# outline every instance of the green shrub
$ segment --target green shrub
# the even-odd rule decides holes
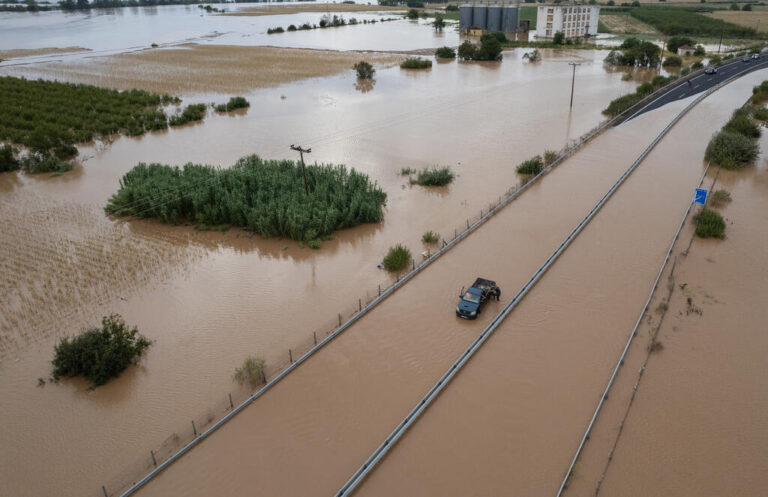
[[[293,24],[292,24],[288,26],[287,31],[291,32],[296,31],[297,31],[297,27]]]
[[[460,45],[458,49],[458,54],[459,58],[466,60],[470,60],[474,59],[476,54],[477,48],[474,44],[467,40]]]
[[[445,47],[438,48],[435,53],[436,57],[439,58],[449,58],[451,59],[456,57],[456,52],[453,48],[445,46]]]
[[[694,217],[695,227],[695,234],[702,238],[712,238],[725,239],[725,223],[721,215],[714,211],[705,208],[698,214]]]
[[[275,28],[270,28],[267,30],[267,34],[271,34],[282,33],[284,32],[284,29],[281,27],[277,27]]]
[[[525,53],[523,56],[524,59],[526,59],[530,62],[537,62],[541,60],[541,56],[539,51],[538,49],[534,49],[533,51]]]
[[[768,101],[768,81],[763,81],[760,85],[753,87],[752,93],[753,94],[749,101],[754,105],[760,105],[767,101]]]
[[[308,241],[332,235],[333,231],[356,226],[363,223],[379,223],[383,218],[382,206],[386,199],[386,194],[364,174],[341,166],[325,165],[307,165],[306,173],[310,194],[306,196],[301,166],[293,161],[267,161],[253,155],[240,159],[233,167],[221,169],[210,166],[187,164],[182,168],[156,164],[139,164],[122,177],[119,191],[111,198],[105,209],[109,213],[159,219],[164,222],[177,224],[183,222],[212,225],[231,224],[267,237],[272,236],[287,237],[301,241]],[[168,192],[186,192],[182,195],[169,195]]]
[[[459,9],[458,5],[448,5],[445,7],[445,11],[449,12],[452,11],[459,11]]]
[[[682,65],[682,61],[681,57],[675,56],[667,56],[662,63],[663,68],[664,67],[681,67]]]
[[[455,176],[451,169],[448,167],[426,169],[419,171],[415,180],[411,180],[411,183],[420,185],[421,186],[444,186],[452,182]]]
[[[247,357],[244,361],[241,367],[235,369],[235,372],[233,376],[234,380],[241,384],[247,383],[253,388],[266,382],[265,369],[265,360],[259,357]]]
[[[558,157],[557,152],[550,150],[546,150],[543,155],[543,160],[544,166],[548,166],[554,162]]]
[[[756,119],[762,121],[768,121],[768,110],[764,107],[758,107],[752,109],[752,116]]]
[[[704,56],[706,55],[706,51],[703,45],[696,45],[696,47],[694,53],[695,56]]]
[[[614,117],[620,114],[634,105],[641,100],[642,100],[643,96],[636,93],[625,95],[612,100],[607,108],[603,110],[603,114]]]
[[[438,14],[437,14],[432,24],[435,30],[440,31],[441,31],[445,28],[446,24],[442,16]]]
[[[432,60],[423,59],[416,57],[407,57],[399,66],[404,69],[422,69],[431,68],[432,64]]]
[[[407,18],[410,19],[418,19],[419,15],[418,11],[414,8],[411,8],[407,13]]]
[[[48,173],[62,173],[73,169],[73,165],[69,162],[62,160],[55,156],[47,153],[32,152],[26,155],[20,162],[20,167],[26,172],[31,174]]]
[[[759,148],[756,140],[747,137],[741,134],[723,130],[715,134],[710,141],[706,149],[705,158],[727,169],[738,169],[756,160],[759,154]]]
[[[206,111],[206,104],[191,104],[186,106],[180,115],[176,116],[171,116],[169,120],[169,126],[180,126],[188,123],[202,120],[204,118]]]
[[[692,38],[684,36],[671,36],[667,41],[666,45],[669,52],[676,53],[681,46],[685,45],[694,46],[696,42]]]
[[[371,64],[365,61],[360,61],[353,66],[353,69],[356,71],[358,79],[371,79],[375,73],[375,70]]]
[[[713,192],[708,196],[707,202],[708,206],[714,208],[719,208],[732,201],[732,198],[729,192],[726,190],[721,189]]]
[[[723,126],[723,130],[744,135],[749,138],[758,138],[762,135],[760,129],[756,122],[752,120],[748,109],[741,108],[734,111],[730,120]]]
[[[534,175],[539,174],[543,170],[544,166],[541,156],[538,155],[523,162],[517,166],[516,171],[521,174]]]
[[[698,70],[703,68],[703,64],[701,61],[697,61],[691,65],[691,69],[694,70]]]
[[[18,151],[10,145],[6,144],[0,147],[0,172],[12,171],[19,169],[20,165],[19,160],[15,157]]]
[[[725,38],[748,38],[753,37],[757,34],[754,28],[740,26],[698,13],[695,7],[687,7],[667,6],[662,8],[651,6],[643,6],[631,9],[630,15],[652,26],[666,35],[685,35],[717,37],[723,34]]]
[[[433,244],[438,242],[440,238],[438,234],[430,230],[430,231],[425,232],[422,237],[422,242],[425,243],[429,244]]]
[[[412,259],[411,253],[409,249],[401,244],[398,244],[393,247],[391,247],[382,262],[383,267],[388,271],[395,272],[404,269]]]
[[[247,108],[251,105],[246,98],[239,96],[231,97],[229,101],[225,104],[220,104],[215,107],[216,112],[227,112],[242,108]]]
[[[139,333],[136,327],[130,329],[119,315],[113,314],[103,318],[101,328],[91,328],[74,337],[64,337],[55,348],[55,353],[53,361],[53,377],[56,381],[62,377],[84,376],[91,382],[93,387],[104,385],[112,378],[116,377],[130,365],[136,363],[146,348],[152,343]]]
[[[400,174],[403,175],[408,175],[413,174],[417,172],[417,170],[412,168],[402,168]]]

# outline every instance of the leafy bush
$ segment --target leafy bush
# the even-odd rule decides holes
[[[407,57],[399,66],[404,69],[422,69],[431,68],[432,64],[432,61],[427,59],[422,59],[418,57]]]
[[[291,32],[296,31],[297,31],[297,27],[294,25],[292,24],[288,26],[287,31]]]
[[[371,79],[375,73],[375,70],[371,64],[365,61],[360,61],[353,66],[353,69],[356,71],[358,79]]]
[[[414,169],[410,168],[402,168],[400,174],[403,175],[408,175],[418,172]]]
[[[673,36],[668,39],[666,46],[669,52],[676,53],[681,46],[685,45],[694,46],[696,42],[692,38],[684,36]]]
[[[404,269],[412,259],[411,253],[409,249],[401,244],[397,244],[389,249],[389,250],[382,262],[383,267],[388,271],[394,272]]]
[[[284,31],[285,30],[281,27],[277,27],[275,28],[268,28],[267,33],[268,34],[272,34],[283,33]]]
[[[534,175],[539,174],[543,170],[544,166],[543,159],[538,155],[534,157],[526,160],[517,166],[516,171],[521,174]]]
[[[425,169],[419,172],[415,180],[411,180],[411,183],[420,185],[421,186],[444,186],[452,182],[455,176],[451,169],[448,167]]]
[[[301,241],[308,241],[330,236],[334,231],[366,223],[379,223],[383,218],[382,204],[386,201],[386,194],[364,174],[341,166],[325,165],[309,165],[305,169],[311,195],[306,195],[301,166],[293,161],[267,161],[253,155],[241,159],[232,167],[223,170],[210,166],[188,164],[181,168],[157,164],[139,164],[122,177],[119,191],[112,197],[105,209],[109,213],[159,219],[171,223],[191,222],[211,225],[232,224],[262,235],[286,237]],[[169,195],[168,192],[186,192],[182,195]]]
[[[708,196],[707,203],[711,208],[718,208],[732,201],[732,198],[729,192],[726,190],[721,189],[713,192]]]
[[[139,333],[136,327],[130,329],[119,315],[113,314],[103,318],[101,328],[91,328],[74,337],[64,337],[55,348],[55,353],[53,361],[53,377],[56,381],[62,377],[84,376],[91,382],[93,387],[104,385],[112,378],[116,377],[130,365],[136,363],[146,348],[152,343]]]
[[[752,120],[748,109],[740,108],[733,112],[731,119],[723,126],[723,130],[735,133],[739,133],[749,138],[758,138],[762,135],[760,129],[756,122]]]
[[[432,24],[435,30],[440,31],[441,31],[445,28],[446,24],[442,16],[438,14],[439,15],[436,15],[434,20]]]
[[[537,62],[541,60],[541,56],[538,49],[534,49],[532,52],[528,52],[523,55],[523,58],[529,60],[529,62]]]
[[[19,161],[16,157],[17,150],[10,145],[7,144],[0,147],[0,172],[12,171],[19,169],[20,165]]]
[[[480,39],[482,44],[483,39],[484,40],[490,37],[494,38],[500,42],[498,43],[505,43],[509,41],[506,36],[505,33],[501,32],[492,32],[488,33],[482,34]]]
[[[430,230],[430,231],[425,232],[422,237],[422,242],[425,243],[429,244],[433,244],[438,242],[440,238],[438,234]]]
[[[445,7],[445,11],[449,12],[452,11],[459,11],[459,7],[456,5],[454,5],[450,4],[452,5],[448,5]]]
[[[663,68],[664,67],[681,67],[682,65],[682,60],[680,57],[676,56],[667,56],[662,63]]]
[[[456,57],[456,52],[453,48],[445,46],[445,47],[438,48],[435,53],[436,57],[439,58],[448,58],[452,59]]]
[[[477,49],[477,48],[474,44],[467,40],[460,45],[458,49],[458,54],[459,58],[466,60],[470,60],[474,59]]]
[[[557,152],[550,150],[546,150],[543,155],[543,162],[545,166],[548,166],[554,162],[557,158],[558,157]]]
[[[266,382],[265,369],[265,363],[264,359],[257,357],[247,357],[244,361],[241,367],[235,369],[233,377],[234,380],[241,384],[247,383],[253,388]]]
[[[752,93],[754,93],[750,99],[750,103],[754,105],[760,105],[767,101],[768,101],[768,81],[763,81],[760,85],[753,87]]]
[[[410,19],[418,19],[419,15],[418,11],[414,8],[411,8],[407,13],[407,18]]]
[[[25,172],[33,174],[46,173],[62,173],[73,169],[73,165],[69,162],[60,159],[54,155],[46,153],[33,152],[26,155],[20,162],[20,166]]]
[[[712,238],[725,239],[725,223],[721,215],[716,212],[706,208],[694,217],[695,227],[695,234],[702,238]]]
[[[666,35],[695,35],[717,37],[722,33],[727,38],[746,38],[753,37],[757,34],[754,28],[743,27],[714,18],[706,16],[696,12],[696,7],[676,7],[670,6],[661,8],[649,6],[644,6],[630,10],[630,15],[645,23],[649,24]]]
[[[191,104],[186,106],[181,114],[177,116],[171,116],[169,120],[169,125],[174,127],[186,124],[190,122],[199,121],[203,119],[206,112],[206,104]]]
[[[692,64],[691,67],[692,70],[698,70],[703,68],[703,64],[701,61],[697,61]]]
[[[694,54],[696,56],[704,56],[706,55],[706,51],[704,47],[701,45],[697,45],[695,49]]]
[[[631,94],[625,95],[612,100],[607,108],[603,110],[603,114],[614,117],[620,114],[633,106],[641,100],[644,96],[637,93],[633,93]]]
[[[621,46],[622,51],[612,50],[604,60],[605,63],[611,65],[634,66],[657,66],[660,60],[661,52],[658,46],[650,42],[645,41],[641,41],[635,38],[627,38]]]
[[[565,35],[564,33],[559,31],[554,34],[553,39],[553,43],[559,45],[563,45],[565,41]]]
[[[706,149],[705,158],[727,169],[738,169],[756,160],[759,154],[759,148],[756,140],[747,137],[741,134],[723,130],[715,134],[710,141]]]
[[[215,107],[216,112],[226,112],[231,111],[242,108],[247,108],[251,105],[246,98],[239,96],[231,97],[229,101],[225,104],[220,104]]]
[[[752,116],[756,119],[760,120],[761,121],[768,121],[768,109],[767,109],[763,107],[759,107],[757,108],[753,108],[752,111]]]

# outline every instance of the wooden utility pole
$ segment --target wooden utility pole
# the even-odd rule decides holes
[[[718,55],[721,51],[721,46],[724,33],[725,23],[725,21],[722,21],[722,25],[720,38],[718,46]]]
[[[576,66],[582,65],[579,63],[569,63],[569,65],[573,66],[572,86],[571,93],[570,103],[570,107],[572,110],[573,102],[574,91],[575,81],[575,72]]]
[[[309,195],[308,185],[303,156],[303,153],[311,153],[311,148],[307,149],[303,149],[301,146],[297,146],[291,145],[289,148],[300,153],[301,164],[305,187],[306,195]]]

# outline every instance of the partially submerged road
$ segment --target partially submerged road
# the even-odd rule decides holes
[[[485,326],[500,305],[492,303],[478,322],[458,321],[453,312],[459,288],[478,275],[493,277],[507,291],[518,289],[655,136],[684,105],[679,102],[608,131],[537,184],[511,208],[503,211],[436,263],[436,267],[420,275],[279,384],[141,490],[140,495],[233,495],[246,490],[265,495],[325,495],[334,493],[383,438]],[[602,261],[615,257],[615,233],[601,232],[599,250],[590,254]],[[584,409],[590,408],[593,381],[572,383],[568,398],[586,399]],[[607,364],[613,351],[609,343],[603,346],[597,336],[587,347]],[[581,419],[560,411],[538,418],[542,422],[566,419]],[[602,369],[577,361],[591,379],[599,378]],[[629,266],[654,264],[654,256],[634,259]],[[642,285],[642,271],[639,279],[621,283],[631,289]],[[549,302],[578,302],[571,293]],[[547,313],[533,317],[527,325],[536,327]],[[627,214],[624,206],[609,211],[620,218]],[[522,375],[527,385],[536,385],[538,377]],[[519,429],[534,432],[540,430],[521,425]],[[591,320],[597,307],[584,314]],[[652,238],[644,231],[640,242]],[[540,334],[554,340],[557,334]],[[604,273],[598,265],[590,270]]]

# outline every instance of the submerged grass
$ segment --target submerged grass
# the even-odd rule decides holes
[[[714,135],[711,139],[705,151],[705,159],[721,166],[726,169],[734,170],[739,169],[756,160],[759,154],[759,147],[756,140],[739,133],[723,130]]]
[[[719,208],[731,202],[732,198],[729,192],[726,190],[721,189],[713,192],[708,198],[707,203],[711,208]]]
[[[695,234],[702,238],[712,238],[725,239],[725,222],[720,214],[712,210],[706,208],[694,217],[695,227]]]
[[[417,184],[421,186],[444,186],[452,182],[455,177],[455,175],[449,167],[426,169],[419,171],[416,178],[409,181],[413,184]]]
[[[542,159],[542,157],[538,155],[525,161],[518,165],[516,169],[518,173],[528,175],[534,175],[539,174],[542,170],[544,166],[544,162]]]
[[[249,108],[250,104],[247,99],[241,96],[237,96],[235,97],[231,97],[229,101],[225,104],[220,104],[215,106],[215,110],[218,112],[227,112],[242,108]]]
[[[437,243],[439,240],[439,234],[434,232],[430,230],[430,231],[425,232],[422,237],[422,241],[423,243],[432,244]]]
[[[253,388],[266,382],[265,369],[265,360],[259,357],[247,357],[244,361],[241,367],[235,369],[233,377],[234,380],[241,384],[247,383]]]
[[[305,168],[310,195],[305,193],[301,166],[292,161],[263,160],[254,154],[241,159],[229,169],[219,169],[212,166],[188,164],[181,168],[158,164],[140,164],[124,175],[120,182],[120,188],[104,209],[110,213],[156,219],[173,224],[188,222],[212,226],[229,225],[241,227],[266,237],[275,236],[308,242],[316,240],[315,245],[330,237],[334,231],[366,223],[379,223],[383,218],[383,205],[387,195],[367,175],[336,165],[310,165]]]

